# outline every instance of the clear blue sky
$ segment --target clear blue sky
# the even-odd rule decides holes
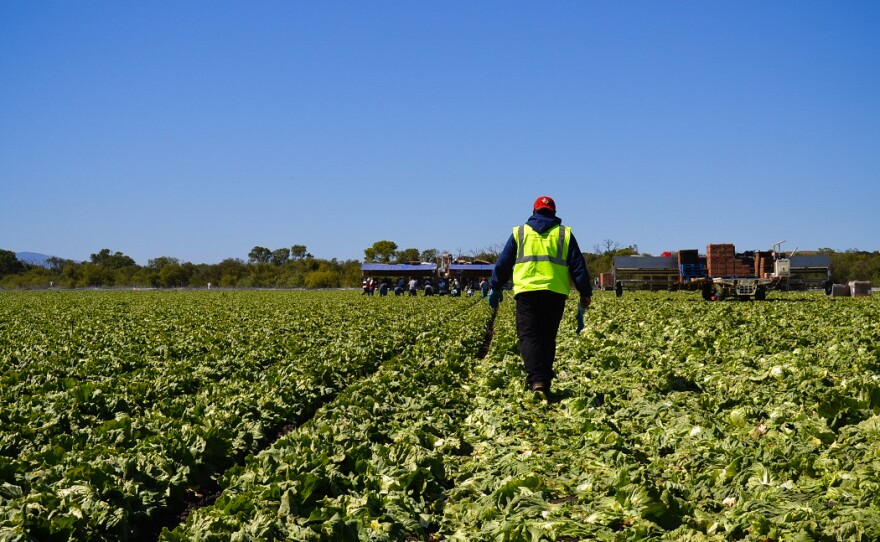
[[[658,2],[654,1],[250,2],[205,1],[89,2],[8,0],[0,3],[0,248],[83,260],[103,248],[124,252],[142,264],[161,255],[201,264],[246,257],[255,244],[273,249],[304,243],[317,258],[361,259],[372,242],[388,238],[400,246],[468,253],[505,242],[512,226],[525,220],[537,195],[551,195],[585,251],[607,239],[651,253],[732,241],[740,249],[764,249],[783,239],[787,247],[880,250],[880,2],[740,1]]]

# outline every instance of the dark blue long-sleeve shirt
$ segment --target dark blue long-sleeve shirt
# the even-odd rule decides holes
[[[570,277],[581,296],[592,296],[592,285],[585,261],[573,233],[570,237],[567,261]],[[517,255],[517,247],[515,237],[511,234],[497,261],[489,284],[491,289],[499,292],[511,278]],[[538,233],[542,233],[557,225],[561,225],[561,218],[535,213],[525,222]]]

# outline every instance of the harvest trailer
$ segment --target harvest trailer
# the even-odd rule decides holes
[[[624,290],[702,290],[705,300],[716,300],[731,297],[765,299],[767,292],[776,289],[785,289],[810,286],[819,288],[830,278],[830,259],[825,255],[804,257],[791,255],[787,257],[778,251],[781,243],[776,243],[772,251],[749,251],[737,255],[733,244],[709,244],[704,255],[695,250],[680,250],[677,254],[665,253],[661,256],[614,256],[612,272],[608,277],[599,276],[601,285],[621,284]],[[804,258],[811,262],[805,267]]]
[[[776,289],[785,283],[791,275],[790,260],[779,253],[778,248],[782,243],[776,243],[773,251],[765,252],[757,251],[753,254],[737,255],[733,244],[711,244],[707,246],[707,255],[703,265],[703,259],[698,256],[696,250],[679,250],[679,259],[681,283],[692,288],[701,288],[703,300],[721,300],[728,297],[765,299],[768,291]]]

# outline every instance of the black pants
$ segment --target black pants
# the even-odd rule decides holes
[[[540,382],[549,388],[554,375],[553,368],[555,357],[557,331],[563,314],[567,296],[549,291],[536,291],[534,292],[523,292],[516,296],[516,322],[518,339],[527,377],[526,382],[528,386]]]

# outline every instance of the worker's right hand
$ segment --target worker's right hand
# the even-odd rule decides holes
[[[489,306],[493,309],[497,309],[499,303],[503,301],[503,292],[501,291],[490,290],[487,298]]]
[[[581,296],[579,306],[583,308],[584,309],[588,309],[591,303],[591,297],[589,296]]]

